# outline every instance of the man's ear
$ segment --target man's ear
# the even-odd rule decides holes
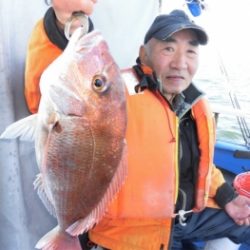
[[[141,45],[140,48],[139,52],[139,56],[141,63],[147,65],[148,59],[147,53],[144,45]]]

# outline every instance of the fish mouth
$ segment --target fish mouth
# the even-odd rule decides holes
[[[74,12],[69,20],[66,22],[64,30],[64,35],[69,41],[73,33],[77,28],[76,23],[80,24],[79,30],[80,28],[81,32],[81,36],[85,35],[88,33],[89,27],[89,23],[87,15],[86,15],[82,12]]]

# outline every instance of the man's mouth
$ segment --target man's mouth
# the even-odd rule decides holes
[[[168,79],[176,80],[181,79],[182,80],[185,78],[183,76],[173,75],[165,77]]]

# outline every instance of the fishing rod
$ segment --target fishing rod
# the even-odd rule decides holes
[[[241,132],[242,135],[247,147],[250,147],[250,130],[244,116],[236,115],[237,119]],[[235,109],[241,110],[241,107],[236,94],[232,90],[232,88],[231,88],[228,93],[233,107]],[[232,86],[229,75],[228,73],[221,57],[218,52],[219,58],[219,63],[220,69],[225,78],[228,85]]]

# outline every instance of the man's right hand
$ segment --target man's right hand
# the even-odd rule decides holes
[[[57,16],[58,26],[63,29],[64,29],[64,27],[65,23],[69,20],[72,15],[73,12],[83,12],[87,15],[91,15],[94,9],[94,6],[97,1],[98,0],[52,0],[52,6],[55,12],[56,18]]]
[[[238,195],[237,197],[225,205],[225,209],[229,216],[234,220],[236,224],[240,225],[244,225],[249,226],[250,224],[250,198],[246,197],[242,195]]]

